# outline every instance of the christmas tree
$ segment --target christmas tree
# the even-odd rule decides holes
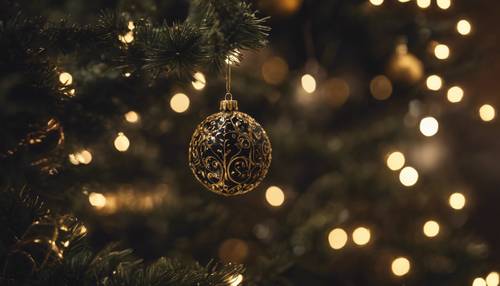
[[[494,10],[500,6],[485,0],[474,2],[443,0],[381,0],[339,1],[265,0],[248,3],[236,0],[146,1],[125,0],[106,2],[72,0],[52,2],[2,1],[0,15],[0,175],[0,285],[453,285],[498,286],[496,235],[487,219],[494,215],[496,195],[487,191],[497,186],[494,142],[495,102],[490,91],[495,87],[494,71],[500,67],[495,57]],[[483,96],[472,93],[478,86],[487,91]]]

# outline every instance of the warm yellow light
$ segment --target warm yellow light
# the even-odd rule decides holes
[[[403,276],[409,273],[411,266],[410,262],[407,258],[403,257],[399,257],[395,259],[394,259],[391,266],[391,269],[394,275],[399,276]]]
[[[69,154],[68,157],[71,164],[75,165],[79,165],[80,163],[75,154]]]
[[[415,185],[417,182],[419,177],[418,173],[416,169],[410,166],[407,166],[401,170],[399,175],[399,179],[402,185],[409,187]]]
[[[82,150],[77,156],[78,159],[80,163],[85,164],[89,164],[92,160],[92,154],[87,150]]]
[[[443,60],[448,58],[450,54],[450,50],[448,46],[444,44],[439,44],[435,46],[434,51],[436,58]]]
[[[427,78],[426,83],[428,89],[435,91],[440,90],[443,84],[442,78],[437,75],[431,75]]]
[[[434,237],[438,235],[440,230],[440,226],[436,221],[430,220],[426,222],[423,227],[423,233],[428,237]]]
[[[456,28],[459,34],[460,33],[462,35],[467,35],[471,33],[472,27],[469,21],[465,20],[466,19],[462,19],[457,22]]]
[[[487,286],[486,281],[482,278],[478,277],[473,280],[472,286]]]
[[[398,151],[397,151],[390,153],[388,157],[386,162],[389,169],[395,171],[400,169],[404,166],[405,162],[405,158],[404,154]]]
[[[433,117],[429,117],[422,118],[419,125],[420,132],[425,136],[428,137],[434,136],[439,130],[439,124],[437,120]]]
[[[487,286],[498,286],[500,283],[500,277],[498,272],[492,272],[487,275],[486,280]]]
[[[447,97],[448,101],[452,103],[456,103],[460,102],[463,98],[464,94],[464,92],[462,88],[458,86],[454,86],[450,88],[447,93]]]
[[[371,4],[375,6],[379,6],[383,4],[384,0],[369,0]]]
[[[114,145],[117,150],[121,152],[123,152],[127,151],[130,145],[130,142],[128,138],[121,132],[120,131],[114,141]]]
[[[90,192],[88,199],[90,204],[94,207],[99,209],[104,207],[106,204],[106,198],[103,194],[99,193],[96,193],[92,192],[91,194]]]
[[[445,10],[450,8],[451,6],[451,0],[437,0],[437,6],[442,9]]]
[[[135,25],[133,21],[129,21],[127,26],[129,30],[134,30],[135,29]]]
[[[243,275],[239,274],[229,278],[228,280],[229,286],[236,286],[240,285],[240,284],[243,280]]]
[[[123,35],[118,35],[118,38],[122,43],[127,44],[131,43],[134,39],[134,35],[133,31],[130,31]]]
[[[186,111],[189,107],[190,103],[189,97],[185,94],[183,93],[177,93],[172,96],[170,100],[170,106],[172,110],[178,113],[182,113]]]
[[[417,0],[417,5],[421,8],[423,9],[428,8],[431,4],[431,0]]]
[[[486,122],[491,121],[495,118],[496,114],[495,108],[493,106],[488,104],[485,104],[481,106],[479,110],[479,114],[481,119]]]
[[[347,234],[344,230],[340,228],[336,228],[331,231],[330,232],[328,236],[328,241],[331,248],[337,250],[343,248],[346,244],[348,239],[348,235]]]
[[[397,0],[402,3],[406,3],[410,1],[411,0]]]
[[[271,206],[278,207],[282,205],[284,203],[285,199],[285,195],[283,191],[279,187],[275,186],[270,186],[266,191],[265,196],[267,201]]]
[[[206,85],[206,79],[203,73],[200,72],[196,72],[193,76],[194,80],[192,82],[192,86],[197,90],[202,90]]]
[[[385,76],[384,75],[380,75],[375,77],[374,77],[370,83],[370,90],[373,97],[379,100],[383,100],[388,99],[391,95],[393,90],[391,81]]]
[[[301,83],[304,90],[308,93],[313,93],[316,89],[316,81],[314,77],[312,75],[308,74],[304,74],[301,79]]]
[[[124,116],[127,122],[131,123],[135,123],[139,121],[139,117],[140,118],[138,113],[134,111],[128,111]]]
[[[368,244],[371,238],[371,234],[369,229],[364,227],[359,227],[355,229],[352,234],[352,238],[355,244],[362,246]]]
[[[66,72],[62,72],[59,76],[59,79],[60,83],[66,86],[68,86],[72,84],[73,80],[72,75],[70,73]]]
[[[449,200],[450,207],[456,210],[460,210],[463,209],[466,203],[466,199],[464,195],[461,193],[454,193],[450,195]]]

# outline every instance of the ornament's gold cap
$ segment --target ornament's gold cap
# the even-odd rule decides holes
[[[226,100],[226,99],[220,101],[220,110],[223,111],[237,111],[238,109],[238,104],[236,100]]]

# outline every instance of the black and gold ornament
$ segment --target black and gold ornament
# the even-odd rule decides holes
[[[237,101],[232,99],[230,88],[230,68],[228,63],[226,82],[226,96],[220,103],[220,112],[210,115],[198,125],[192,136],[189,148],[189,165],[194,175],[201,184],[211,191],[218,194],[228,196],[243,194],[253,190],[258,186],[267,174],[271,161],[271,143],[265,131],[257,121],[247,114],[239,111]]]

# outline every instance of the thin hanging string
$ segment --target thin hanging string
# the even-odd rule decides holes
[[[231,66],[230,57],[228,56],[226,60],[226,77],[225,75],[226,83],[226,93],[224,99],[227,100],[232,100],[231,87]]]

